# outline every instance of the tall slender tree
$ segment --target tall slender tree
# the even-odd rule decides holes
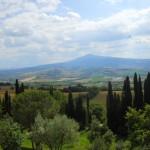
[[[150,104],[150,73],[148,73],[146,80],[145,78],[144,87],[144,102]]]
[[[122,94],[121,109],[121,122],[120,120],[121,127],[120,132],[121,130],[121,135],[123,136],[127,136],[127,130],[126,121],[125,117],[128,110],[128,108],[132,106],[132,95],[130,85],[130,80],[128,76],[127,76],[125,80],[124,81],[123,89]]]
[[[133,105],[136,109],[138,104],[138,98],[139,100],[138,95],[138,82],[137,73],[135,73],[134,76],[134,94]]]
[[[143,109],[144,105],[143,95],[143,91],[141,78],[139,75],[138,88],[138,102],[137,109]]]
[[[86,125],[89,126],[91,118],[90,120],[91,117],[90,116],[90,110],[89,105],[90,107],[90,101],[88,93],[86,96]]]
[[[139,78],[137,78],[137,74],[135,72],[134,79],[134,97],[133,104],[134,108],[138,109],[136,110],[142,109],[144,104],[142,103],[144,103],[143,100],[143,93],[141,77],[139,75]]]
[[[10,115],[11,115],[11,97],[9,93],[7,92],[9,91],[6,91],[4,97],[2,104],[3,115],[7,114]]]
[[[76,101],[76,107],[75,116],[76,120],[80,125],[80,129],[84,129],[86,120],[86,113],[85,109],[83,105],[83,99],[81,95],[79,95]]]
[[[132,95],[130,85],[130,80],[128,76],[127,76],[125,80],[124,81],[123,89],[122,96],[122,108],[124,113],[126,113],[128,109],[128,107],[131,107],[132,105]]]
[[[20,88],[19,93],[23,93],[24,91],[24,83],[21,83],[21,84]]]
[[[67,106],[67,116],[70,118],[74,118],[75,116],[75,111],[74,102],[71,90],[70,89],[68,96],[68,102],[66,108]]]
[[[113,118],[112,117],[112,112],[114,108],[113,107],[113,95],[112,86],[111,82],[108,82],[108,88],[107,101],[107,105],[106,103],[107,107],[107,124],[109,128],[112,128],[113,124],[112,126],[113,119],[112,121]]]
[[[18,79],[16,79],[15,87],[15,91],[16,95],[20,93],[20,88]]]
[[[49,92],[52,97],[54,94],[54,87],[51,85],[49,89]]]

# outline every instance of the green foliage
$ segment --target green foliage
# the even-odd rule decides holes
[[[1,147],[5,150],[20,150],[22,140],[22,136],[20,128],[18,124],[13,122],[14,121],[10,118],[8,119],[4,119],[0,121],[0,143]]]
[[[39,112],[45,117],[52,117],[59,111],[60,107],[59,108],[59,103],[53,98],[46,92],[41,91],[37,91],[31,90],[32,91],[27,91],[23,93],[17,95],[16,99],[13,102],[13,116],[15,120],[19,123],[25,128],[31,129],[31,126],[34,122],[35,118]]]
[[[119,140],[116,145],[116,150],[131,150],[131,142],[126,140],[127,141],[121,141]]]
[[[73,98],[72,93],[70,90],[68,96],[68,101],[66,107],[66,113],[69,118],[75,118],[75,109],[74,102]]]
[[[134,96],[133,105],[138,111],[138,109],[142,109],[144,104],[143,97],[142,85],[141,81],[141,77],[139,75],[139,79],[138,81],[137,75],[135,72],[134,79]]]
[[[35,123],[32,129],[31,136],[32,140],[39,146],[37,147],[41,147],[42,144],[46,144],[49,148],[51,150],[62,150],[64,144],[73,143],[76,139],[78,135],[78,124],[73,120],[69,119],[65,116],[55,116],[54,119],[44,119],[39,115],[38,115],[35,121]]]
[[[0,120],[2,117],[2,107],[1,98],[0,101]]]
[[[111,147],[115,141],[115,137],[111,131],[112,130],[109,130],[107,126],[105,125],[107,124],[102,123],[95,117],[92,118],[91,128],[89,132],[89,138],[92,143],[91,150],[110,150]]]
[[[145,78],[144,87],[144,102],[148,104],[150,104],[150,91],[149,93],[150,89],[150,73],[148,73],[146,80]]]
[[[104,110],[101,106],[96,104],[92,104],[91,106],[90,104],[90,112],[91,116],[95,116],[99,121],[103,123],[104,121],[105,123],[105,117]]]
[[[3,101],[2,102],[2,114],[4,115],[9,114],[7,115],[11,115],[11,97],[9,93],[7,92],[9,91],[6,91],[4,97]]]
[[[142,110],[138,111],[132,108],[130,108],[126,118],[127,118],[129,136],[128,136],[130,141],[132,142],[132,146],[135,147],[139,146],[144,147],[150,147],[150,142],[149,144],[150,138],[150,116],[149,118],[150,114],[150,105],[146,105],[144,110]]]
[[[84,129],[85,128],[86,120],[86,112],[83,104],[83,100],[82,96],[79,95],[79,96],[76,101],[75,116],[75,120],[79,123],[80,127],[80,129]]]
[[[53,97],[56,101],[58,105],[59,103],[59,113],[64,114],[65,114],[66,108],[66,103],[67,97],[63,94],[65,93],[60,92],[62,91],[56,90],[54,91],[53,92],[52,98]],[[53,88],[53,90],[54,90],[54,89]]]
[[[99,88],[95,87],[91,87],[89,88],[88,89],[88,95],[90,99],[94,98],[98,93],[99,92]]]

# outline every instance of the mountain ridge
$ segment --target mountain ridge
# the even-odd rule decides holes
[[[0,71],[20,70],[25,69],[41,68],[42,67],[56,66],[60,65],[60,66],[65,64],[68,63],[78,62],[76,61],[80,62],[79,63],[84,60],[88,60],[89,62],[89,60],[100,59],[114,59],[119,60],[130,61],[128,60],[137,61],[149,61],[150,63],[150,59],[136,58],[127,58],[117,57],[105,56],[101,56],[92,54],[89,54],[82,56],[68,61],[55,63],[47,64],[43,64],[35,66],[23,67],[19,68],[7,69],[0,69]]]
[[[0,80],[4,79],[7,80],[14,80],[15,78],[24,79],[29,78],[33,78],[37,81],[45,80],[50,81],[48,80],[74,79],[81,79],[92,78],[98,76],[115,76],[120,77],[125,74],[129,70],[133,72],[139,71],[148,72],[150,69],[150,59],[140,59],[122,58],[112,57],[93,55],[89,54],[82,57],[77,58],[70,61],[59,63],[42,65],[33,67],[22,68],[18,69],[4,70],[0,70]]]

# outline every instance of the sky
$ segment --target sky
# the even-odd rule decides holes
[[[47,64],[66,61],[88,54],[128,58],[143,58],[150,59],[150,0],[0,0],[0,69],[5,69],[20,68],[30,66],[35,66],[43,64]]]

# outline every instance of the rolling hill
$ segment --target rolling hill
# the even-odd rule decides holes
[[[122,58],[108,57],[92,55],[88,55],[66,62],[53,64],[43,65],[35,67],[24,68],[20,69],[8,70],[0,70],[0,80],[11,81],[17,78],[21,79],[22,81],[29,82],[46,82],[50,81],[69,82],[67,81],[74,82],[89,82],[92,80],[96,82],[97,79],[101,79],[102,81],[106,79],[113,79],[120,80],[126,75],[132,75],[135,71],[143,75],[145,75],[150,69],[150,59],[128,59]]]

